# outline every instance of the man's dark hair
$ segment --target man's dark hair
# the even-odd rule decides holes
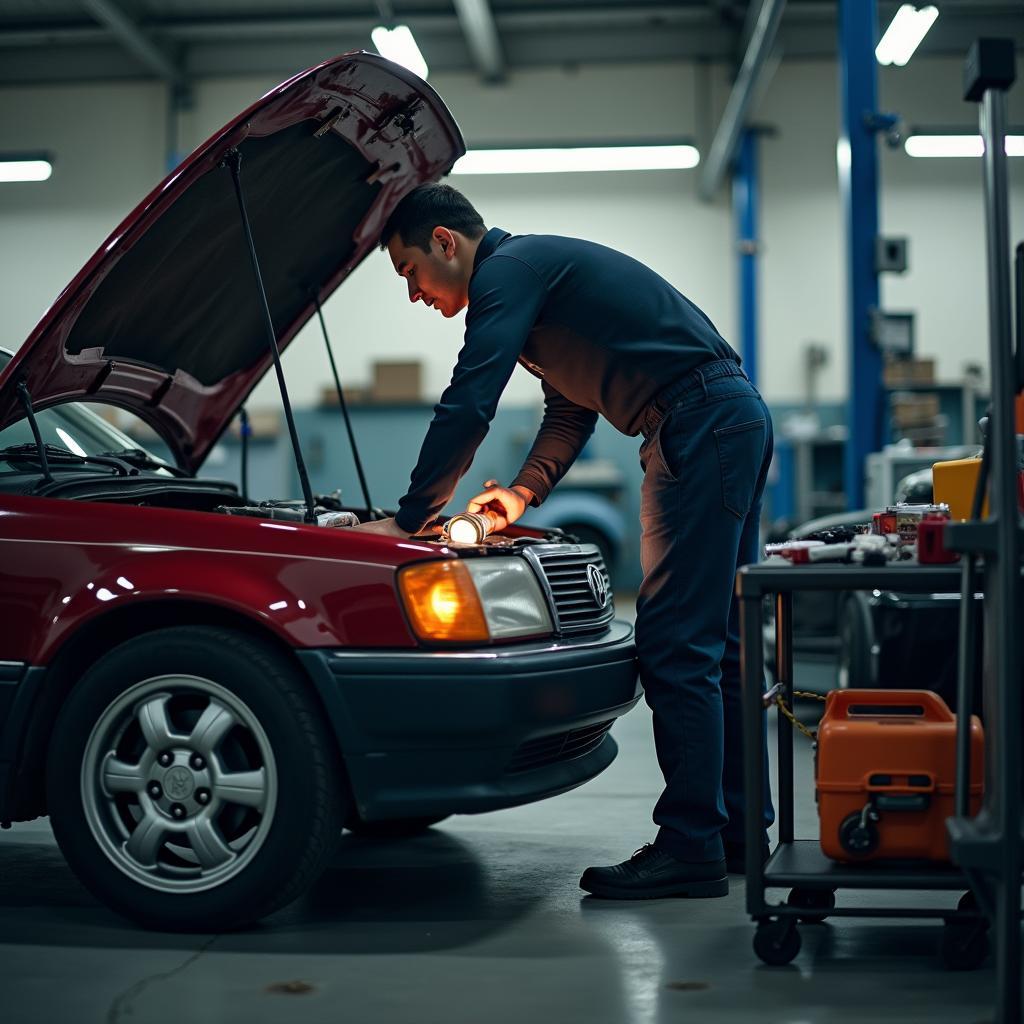
[[[385,249],[391,238],[397,233],[404,245],[418,247],[425,252],[429,252],[432,232],[439,225],[460,233],[471,239],[480,238],[487,230],[481,216],[463,194],[449,185],[438,183],[427,183],[416,188],[401,200],[386,222],[380,237],[380,248]]]

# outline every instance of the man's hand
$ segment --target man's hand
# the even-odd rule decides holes
[[[494,480],[485,481],[485,490],[468,502],[467,511],[471,513],[491,512],[496,518],[494,529],[499,531],[517,521],[523,514],[526,508],[534,498],[534,493],[529,489],[520,485],[509,488],[502,487]]]
[[[408,539],[411,535],[400,528],[394,518],[386,518],[381,520],[369,521],[352,528],[366,532],[384,535],[394,537],[400,539]]]

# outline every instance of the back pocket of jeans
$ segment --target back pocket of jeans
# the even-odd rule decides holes
[[[766,425],[763,418],[716,429],[715,436],[721,472],[723,507],[738,518],[743,518],[749,512],[763,461]]]

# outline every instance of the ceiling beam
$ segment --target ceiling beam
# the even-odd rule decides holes
[[[747,47],[737,45],[739,22],[712,17],[707,3],[654,3],[644,0],[612,6],[568,5],[562,0],[524,8],[492,7],[506,69],[703,60],[726,62],[734,67]],[[282,76],[339,52],[369,46],[369,33],[379,21],[369,0],[363,14],[308,13],[307,0],[295,0],[287,14],[201,19],[190,16],[137,16],[135,25],[188,80],[229,75]],[[142,80],[154,75],[154,68],[128,49],[111,28],[88,15],[83,0],[74,14],[54,21],[0,19],[0,86],[61,82]],[[1020,35],[1024,30],[1024,5],[1018,0],[942,0],[942,14],[918,50],[920,56],[963,56],[963,40],[979,36]],[[784,50],[786,63],[807,59],[835,60],[837,39],[834,4],[820,0],[788,0],[776,41],[775,55]],[[432,71],[462,73],[476,71],[454,5],[438,1],[438,7],[412,9],[403,17],[429,52]],[[759,78],[763,82],[769,77],[773,56]],[[750,101],[750,112],[758,105],[756,91]]]
[[[114,0],[80,0],[83,7],[100,23],[110,30],[123,47],[152,71],[179,89],[187,88],[188,83],[185,75],[177,63],[170,58],[131,17],[124,12]]]
[[[482,77],[488,81],[500,81],[504,75],[504,59],[496,25],[488,0],[454,0],[461,28],[474,61]]]
[[[698,190],[701,199],[708,201],[713,199],[723,178],[735,155],[737,144],[765,68],[769,66],[768,59],[772,51],[787,0],[760,0],[750,39],[720,122],[717,128],[699,179]]]

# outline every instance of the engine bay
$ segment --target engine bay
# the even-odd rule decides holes
[[[255,501],[241,494],[234,482],[183,476],[177,477],[136,471],[126,476],[110,476],[87,467],[75,467],[58,475],[49,483],[40,478],[38,468],[26,466],[19,471],[0,474],[0,492],[14,493],[143,507],[178,509],[302,524],[307,522],[307,504],[301,499],[278,499]],[[536,531],[513,527],[506,532],[463,542],[444,534],[437,528],[413,537],[418,541],[469,551],[496,553],[542,542],[563,542],[569,538],[557,529]],[[316,525],[326,528],[352,528],[369,521],[386,517],[389,513],[379,509],[353,508],[344,506],[340,490],[329,494],[314,494],[313,506]]]

